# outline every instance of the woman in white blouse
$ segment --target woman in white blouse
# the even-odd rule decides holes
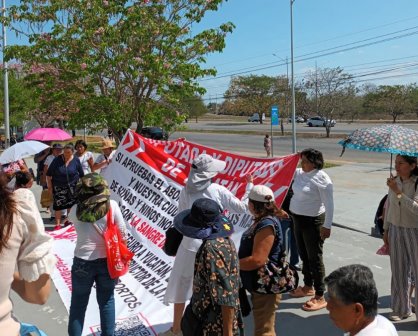
[[[50,290],[50,275],[53,271],[56,260],[52,252],[52,238],[45,233],[42,219],[33,194],[29,189],[21,188],[13,192],[7,188],[7,178],[4,173],[0,171],[0,275],[0,335],[7,335],[14,336],[26,334],[18,321],[12,315],[13,305],[9,298],[11,288],[25,301],[36,304],[44,304],[49,296]]]
[[[323,156],[320,151],[313,149],[306,149],[301,152],[301,167],[296,170],[293,186],[293,195],[290,204],[290,209],[294,224],[294,230],[300,256],[303,263],[304,286],[298,288],[289,294],[294,297],[313,296],[301,308],[306,311],[314,311],[325,308],[327,304],[324,297],[325,285],[324,283],[325,271],[323,260],[323,246],[325,239],[330,237],[334,207],[333,200],[333,185],[329,176],[322,170],[324,163]]]
[[[93,163],[94,165],[93,154],[89,151],[87,151],[87,144],[85,141],[81,140],[77,140],[75,144],[76,154],[76,155],[80,161],[85,175],[86,174],[93,172]]]

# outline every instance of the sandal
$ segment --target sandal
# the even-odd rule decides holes
[[[298,286],[294,291],[289,292],[290,297],[297,298],[309,296],[314,296],[315,294],[315,290],[311,288],[307,287],[310,289],[306,290],[304,289],[305,287]]]
[[[305,311],[315,311],[320,310],[326,307],[327,306],[327,302],[324,297],[322,297],[319,299],[315,297],[313,297],[302,306],[302,309]]]

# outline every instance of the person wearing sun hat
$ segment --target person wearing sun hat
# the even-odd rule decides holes
[[[277,207],[273,191],[269,187],[262,185],[256,185],[251,190],[248,196],[248,206],[254,220],[252,225],[242,234],[239,250],[239,259],[241,278],[244,288],[251,293],[252,308],[254,323],[254,335],[258,336],[262,335],[275,336],[275,315],[281,298],[281,294],[270,294],[257,292],[254,284],[257,277],[257,270],[269,261],[278,264],[281,254],[281,249],[283,238],[280,222],[277,218],[289,216]]]
[[[182,332],[185,336],[194,334],[188,322],[190,318],[196,318],[202,322],[202,334],[207,335],[215,333],[219,335],[241,335],[243,326],[238,292],[241,285],[239,273],[239,265],[237,253],[233,241],[229,238],[233,231],[233,226],[227,218],[222,213],[222,209],[216,201],[205,198],[200,198],[195,201],[190,209],[180,212],[174,219],[174,227],[186,237],[204,240],[197,252],[194,265],[193,293],[188,307],[185,312],[181,326]]]
[[[193,159],[187,182],[179,197],[178,211],[180,212],[191,208],[194,201],[200,198],[207,198],[213,200],[220,206],[222,210],[227,210],[231,213],[242,213],[247,212],[247,204],[239,199],[230,192],[227,188],[216,183],[212,183],[212,179],[225,169],[226,163],[207,154],[201,154]],[[172,327],[164,332],[159,333],[159,336],[181,336],[182,333],[180,324],[185,306],[185,302],[189,300],[192,294],[193,275],[193,266],[197,252],[202,242],[201,238],[193,238],[185,236],[182,240],[177,252],[172,271],[169,280],[164,298],[164,304],[174,303],[174,314]],[[251,176],[246,177],[247,183],[246,192],[242,198],[244,201],[247,197],[249,192],[253,185]]]
[[[115,148],[113,141],[108,139],[103,139],[102,142],[102,146],[99,148],[102,150],[102,154],[98,156],[92,168],[94,172],[95,170],[96,172],[99,168],[102,176],[105,172],[108,166],[111,162],[116,152],[115,150],[114,152],[114,146]]]

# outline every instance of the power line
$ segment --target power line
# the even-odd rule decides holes
[[[374,37],[361,40],[314,52],[309,53],[296,57],[295,62],[300,62],[304,61],[318,58],[342,52],[356,49],[382,43],[418,34],[418,30],[410,32],[395,36],[388,37],[387,36],[409,31],[418,28],[418,26],[408,28],[404,29],[394,32],[386,34],[379,35]],[[228,77],[236,75],[239,75],[253,71],[258,71],[285,65],[287,64],[284,62],[271,62],[263,64],[249,67],[236,70],[235,72],[231,71],[213,77],[205,78],[199,80],[200,82],[205,81]],[[383,38],[381,37],[387,37],[385,38],[379,40],[366,43],[363,43],[374,39]],[[359,43],[363,44],[352,46]]]

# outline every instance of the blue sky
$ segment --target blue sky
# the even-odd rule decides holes
[[[306,72],[315,69],[315,62],[319,68],[339,66],[356,77],[360,84],[367,82],[378,84],[401,84],[418,82],[418,0],[295,0],[293,7],[294,29],[294,64],[295,80],[301,79]],[[195,29],[214,27],[231,20],[236,26],[234,32],[227,37],[227,45],[222,53],[208,55],[207,65],[217,67],[219,78],[200,80],[201,85],[207,89],[206,100],[220,101],[223,94],[228,87],[231,74],[249,74],[286,75],[285,59],[290,57],[290,0],[229,0],[222,4],[218,11],[209,13]],[[371,43],[392,37],[392,40],[367,46],[357,47],[361,44]],[[7,43],[12,44],[17,42],[15,34],[9,34]],[[388,69],[394,69],[389,72],[367,76],[359,76]],[[8,6],[18,3],[18,0],[6,0]],[[326,52],[334,54],[318,57]],[[251,70],[265,67],[269,68],[257,71]],[[354,49],[341,51],[341,49],[350,47]],[[346,47],[335,48],[342,45]],[[399,37],[406,34],[412,35]]]
[[[294,69],[296,82],[307,71],[315,69],[315,61],[320,68],[340,66],[347,72],[357,76],[357,80],[361,80],[377,84],[401,84],[418,82],[418,0],[295,0],[293,7],[294,47]],[[242,75],[251,74],[286,75],[286,65],[278,57],[282,59],[290,58],[290,7],[289,0],[227,0],[218,11],[207,16],[202,24],[207,27],[216,26],[225,21],[231,21],[236,25],[236,29],[227,39],[227,45],[222,54],[209,55],[207,65],[217,67],[219,78],[201,81],[202,85],[207,88],[206,100],[220,98],[228,86],[231,74],[258,68],[274,66],[268,69],[243,73]],[[340,51],[331,55],[318,57],[326,49],[334,48],[343,45],[347,46],[326,51],[328,52]],[[360,45],[394,37],[392,40],[367,46],[357,47]],[[358,76],[389,69],[395,70],[385,73],[359,77]],[[350,47],[355,49],[343,51],[339,50]],[[410,36],[398,37],[405,34],[411,34]],[[319,51],[323,51],[318,54],[310,54]],[[400,76],[389,78],[381,77]]]

